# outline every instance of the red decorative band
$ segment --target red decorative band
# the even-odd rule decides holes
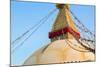
[[[75,37],[80,38],[80,33],[75,31],[70,27],[66,27],[64,28],[53,32],[49,32],[49,38],[53,38],[59,36],[63,34],[65,34],[69,32],[71,34]]]

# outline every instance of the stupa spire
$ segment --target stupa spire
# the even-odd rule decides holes
[[[53,25],[52,30],[53,31],[49,32],[49,39],[50,37],[51,41],[55,41],[55,40],[69,38],[69,39],[73,38],[73,35],[76,36],[78,35],[79,38],[79,34],[77,29],[76,26],[75,26],[70,14],[69,11],[70,7],[69,9],[70,6],[67,4],[56,4],[56,6],[59,10],[59,12],[55,21]]]

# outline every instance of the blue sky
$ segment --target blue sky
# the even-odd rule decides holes
[[[55,5],[56,4],[51,3],[47,3],[31,2],[20,2],[12,1],[11,4],[11,41],[15,40],[15,39],[26,31],[31,27],[33,26],[41,19],[45,16],[51,11],[56,8]],[[21,65],[27,58],[28,57],[34,52],[38,49],[47,44],[51,42],[50,41],[48,37],[48,33],[51,29],[54,22],[58,13],[58,11],[56,11],[46,22],[46,23],[39,28],[24,44],[13,53],[11,55],[11,64],[14,65]],[[83,23],[86,27],[87,27],[92,31],[94,31],[95,15],[95,8],[94,6],[90,6],[74,5],[70,5],[70,8]],[[11,49],[13,49],[12,47]]]

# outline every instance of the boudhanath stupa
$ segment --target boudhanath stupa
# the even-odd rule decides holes
[[[59,13],[58,13],[57,17],[52,27],[52,29],[51,32],[49,32],[49,37],[51,41],[52,42],[42,47],[35,52],[29,57],[25,61],[23,65],[34,65],[34,64],[54,64],[54,63],[71,63],[71,62],[86,62],[86,61],[95,61],[95,53],[90,50],[86,49],[86,47],[88,48],[88,47],[91,47],[87,45],[87,43],[83,42],[80,40],[80,32],[78,31],[77,27],[75,26],[74,21],[72,20],[70,13],[69,13],[69,8],[71,7],[69,5],[66,5],[66,4],[56,4],[57,9],[59,9]],[[81,45],[82,42],[84,44],[84,46]],[[81,42],[80,44],[79,42]],[[86,46],[85,48],[84,46]]]

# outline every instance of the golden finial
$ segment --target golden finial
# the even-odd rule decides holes
[[[61,9],[65,7],[68,9],[69,9],[69,4],[56,4],[56,7],[59,9]]]

